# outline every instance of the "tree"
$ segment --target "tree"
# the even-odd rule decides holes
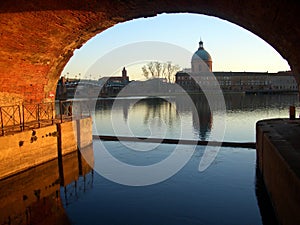
[[[180,69],[179,65],[174,65],[170,62],[168,62],[164,64],[165,66],[166,74],[166,78],[169,83],[171,83],[173,76],[174,75],[176,75],[174,74],[180,70]]]
[[[161,78],[165,78],[169,83],[171,83],[176,72],[180,70],[180,69],[179,65],[175,65],[173,64],[169,61],[164,63],[156,61],[152,61],[142,67],[142,75],[145,76],[146,79]]]
[[[148,78],[149,80],[149,73],[146,66],[144,66],[142,68],[143,74],[147,80]]]

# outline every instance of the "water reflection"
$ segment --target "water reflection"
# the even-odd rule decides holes
[[[54,160],[22,173],[16,176],[10,177],[0,182],[0,213],[0,224],[38,224],[42,222],[50,224],[57,218],[58,221],[63,221],[59,224],[70,224],[63,208],[59,193],[60,191],[58,165],[58,160]]]
[[[114,99],[104,99],[97,102],[95,117],[96,127],[95,134],[109,135],[142,136],[171,138],[175,139],[184,137],[187,139],[193,139],[208,140],[211,130],[215,126],[214,122],[224,118],[217,112],[212,112],[204,95],[199,94],[195,94],[190,96],[193,102],[193,106],[180,95],[172,96],[166,98],[126,99],[126,98],[117,100],[118,104],[113,107]],[[276,95],[248,95],[238,93],[234,94],[224,94],[227,114],[225,118],[226,126],[224,141],[251,142],[255,142],[255,124],[258,120],[279,117],[288,117],[288,107],[291,105],[299,106],[298,98],[298,94]],[[112,123],[112,115],[115,124],[118,124],[114,127]]]
[[[82,150],[84,156],[93,157],[86,160],[80,152],[74,152],[64,157],[60,160],[56,159],[0,181],[0,225],[17,224],[23,225],[50,224],[66,225],[71,223],[64,207],[69,204],[71,196],[79,196],[92,186],[93,180],[93,172],[92,167],[86,162],[94,159],[92,146]],[[76,189],[72,188],[76,185]]]
[[[158,122],[154,125],[161,127],[164,122],[167,126],[172,127],[173,123],[173,121],[176,121],[179,117],[176,111],[176,107],[173,107],[172,103],[167,101],[167,100],[160,98],[150,98],[148,99],[143,99],[133,106],[133,110],[139,110],[142,108],[146,108],[144,116],[143,123],[146,125],[150,123],[155,119],[157,119],[156,122]]]
[[[195,110],[193,110],[194,108],[184,100],[181,96],[177,96],[175,99],[176,109],[177,107],[178,112],[183,113],[191,112],[192,114],[192,122],[194,130],[194,132],[198,135],[198,139],[202,140],[207,140],[212,127],[212,121],[213,119],[211,111],[207,100],[204,94],[195,94],[190,96],[195,108]]]
[[[130,136],[134,135],[139,136],[147,136],[158,137],[163,136],[166,132],[170,132],[173,127],[180,123],[180,119],[178,113],[174,104],[162,98],[142,98],[138,99],[119,99],[115,100],[111,99],[98,100],[96,107],[96,114],[94,119],[97,124],[97,131],[93,133],[104,134],[117,134],[126,136]]]
[[[263,94],[259,95],[249,94],[241,94],[237,93],[233,94],[225,93],[224,95],[227,111],[250,111],[262,109],[268,109],[266,110],[275,109],[282,109],[290,105],[294,105],[298,106],[299,104],[299,95],[294,93],[290,94]]]
[[[79,152],[75,152],[67,155],[62,158],[60,166],[60,182],[62,189],[60,194],[63,200],[64,206],[67,206],[73,202],[78,200],[80,197],[82,195],[93,187],[94,173],[93,168],[92,170],[94,159],[94,155],[92,146],[83,149]]]
[[[263,178],[259,169],[257,165],[256,167],[255,186],[255,190],[257,201],[259,208],[262,220],[263,225],[279,225],[278,221],[277,221],[275,212],[274,210],[270,199],[264,183]]]

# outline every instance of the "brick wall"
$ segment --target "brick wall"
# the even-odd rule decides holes
[[[153,16],[163,12],[185,12],[205,14],[219,17],[239,25],[258,35],[276,49],[288,61],[299,82],[300,62],[300,28],[299,17],[300,5],[295,1],[283,2],[275,0],[271,0],[262,4],[261,0],[245,1],[225,1],[213,0],[209,1],[203,0],[182,1],[176,0],[156,1],[142,1],[138,0],[120,1],[99,0],[91,1],[81,1],[57,0],[42,1],[34,0],[29,2],[24,0],[11,0],[0,4],[0,28],[1,32],[0,53],[0,105],[16,101],[34,102],[49,101],[48,95],[51,91],[55,92],[56,84],[61,72],[73,54],[74,50],[79,48],[92,37],[104,30],[120,22],[142,17]]]

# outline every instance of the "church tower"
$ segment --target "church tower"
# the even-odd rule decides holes
[[[122,72],[122,77],[125,79],[127,76],[127,72],[124,66]]]
[[[128,83],[129,81],[129,77],[127,75],[127,69],[126,71],[125,67],[123,67],[122,74],[123,82]]]

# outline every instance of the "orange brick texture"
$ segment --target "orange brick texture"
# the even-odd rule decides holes
[[[151,1],[139,0],[118,1],[104,0],[96,0],[92,1],[84,0],[51,0],[47,1],[33,0],[29,2],[25,0],[13,0],[9,1],[1,1],[0,7],[0,105],[24,102],[35,102],[52,101],[48,94],[55,91],[57,81],[64,67],[73,54],[74,50],[79,48],[92,37],[117,23],[143,17],[155,16],[160,13],[167,13],[186,12],[204,14],[218,17],[230,21],[247,29],[263,39],[277,50],[288,62],[295,75],[300,73],[300,44],[299,40],[300,34],[300,3],[296,1],[281,1],[273,0],[265,1],[255,0],[251,1],[227,0],[191,0],[187,1],[177,0],[168,0],[164,1],[156,0]],[[296,75],[297,82],[300,77]]]

